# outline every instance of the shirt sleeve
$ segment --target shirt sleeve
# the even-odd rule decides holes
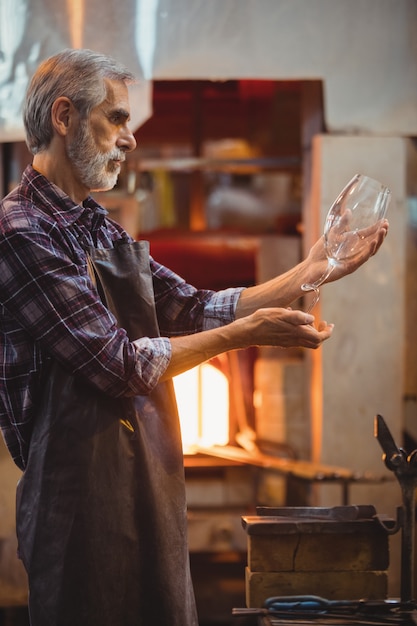
[[[156,309],[161,334],[169,337],[194,333],[226,325],[234,321],[236,308],[240,295],[244,288],[230,288],[216,292],[211,290],[198,289],[191,285],[171,270],[151,259],[151,267],[153,278]]]
[[[154,338],[144,337],[133,342],[137,352],[136,370],[139,376],[146,379],[146,383],[149,389],[154,388],[162,375],[168,367],[172,353],[171,344],[169,339],[165,337]]]
[[[212,292],[212,296],[206,306],[204,320],[203,329],[206,330],[224,325],[234,321],[237,303],[244,288],[230,288],[216,292]]]
[[[42,228],[32,229],[26,223],[0,240],[0,285],[4,314],[2,323],[9,333],[7,361],[11,369],[21,366],[21,354],[27,354],[26,363],[30,357],[29,344],[36,346],[44,355],[57,360],[71,373],[80,375],[102,391],[114,397],[146,394],[150,392],[169,363],[170,355],[169,340],[149,339],[137,345],[130,341],[125,330],[118,327],[115,317],[102,303],[89,277],[85,258],[74,260],[66,248],[59,234],[46,233]]]

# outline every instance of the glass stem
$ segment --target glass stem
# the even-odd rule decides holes
[[[302,292],[303,291],[316,291],[327,279],[330,275],[334,269],[335,266],[329,263],[328,263],[326,270],[319,279],[318,279],[313,283],[305,283],[301,285]]]
[[[309,305],[306,310],[306,313],[310,313],[314,307],[318,302],[320,298],[320,291],[318,287],[317,287],[315,288],[314,289],[314,296],[311,301]]]
[[[313,283],[305,283],[301,285],[302,291],[314,291],[315,293],[313,299],[305,312],[309,313],[317,303],[319,301],[320,295],[319,287],[325,282],[332,272],[335,266],[329,263],[326,270],[320,278]]]

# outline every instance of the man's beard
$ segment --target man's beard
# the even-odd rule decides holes
[[[114,161],[125,161],[125,156],[124,152],[116,148],[106,153],[100,153],[98,150],[86,120],[82,120],[73,141],[68,144],[68,155],[83,184],[91,190],[108,190],[113,188],[116,184],[120,168]]]

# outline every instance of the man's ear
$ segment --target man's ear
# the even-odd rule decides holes
[[[62,136],[66,136],[71,126],[72,119],[76,112],[73,104],[70,99],[64,96],[61,96],[54,101],[51,110],[51,119],[53,127],[58,134]]]

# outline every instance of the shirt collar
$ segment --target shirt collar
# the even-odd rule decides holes
[[[103,225],[107,210],[99,204],[89,195],[81,205],[76,203],[57,186],[37,171],[29,164],[23,174],[23,180],[31,188],[33,195],[37,195],[42,206],[55,220],[60,228],[68,228],[77,221],[82,223],[90,230],[97,230]]]

